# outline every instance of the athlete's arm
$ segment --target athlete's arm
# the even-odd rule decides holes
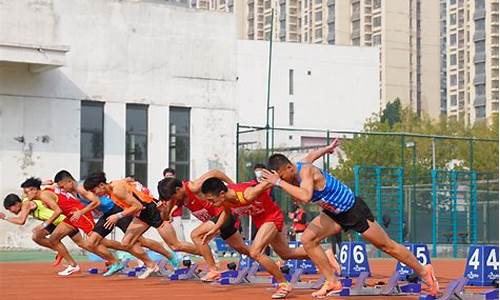
[[[22,204],[21,209],[17,216],[11,217],[6,217],[4,213],[0,213],[0,219],[2,219],[11,223],[19,225],[24,225],[30,212],[30,207],[31,201],[23,201]]]
[[[321,157],[326,154],[332,154],[336,148],[340,145],[340,139],[336,138],[335,138],[330,145],[313,150],[308,153],[301,161],[307,163],[312,163]]]
[[[49,219],[45,221],[42,225],[45,227],[51,224],[62,214],[62,210],[61,209],[57,203],[57,195],[52,192],[48,191],[42,191],[40,194],[40,200],[44,203],[46,207],[50,208],[53,212],[53,213]]]
[[[202,244],[206,244],[207,243],[218,233],[220,229],[227,220],[229,217],[230,212],[230,208],[224,206],[224,209],[219,216],[217,221],[214,227],[206,233],[202,239]]]
[[[296,186],[282,180],[281,179],[276,171],[271,172],[267,170],[263,169],[263,177],[266,182],[271,183],[282,188],[285,191],[293,198],[299,202],[306,203],[310,202],[313,194],[314,188],[314,175],[312,166],[308,166],[304,165],[300,172],[301,181],[300,186]]]
[[[203,182],[209,178],[215,177],[223,181],[228,184],[232,184],[234,183],[231,178],[230,178],[223,172],[219,170],[214,169],[207,172],[202,175],[197,179],[188,183],[189,187],[190,190],[195,194],[200,192]]]
[[[79,210],[73,213],[71,218],[72,222],[77,220],[82,216],[96,208],[100,205],[100,199],[93,193],[84,189],[82,185],[78,185],[77,190],[78,193],[84,198],[89,201],[91,202],[85,206],[82,210]]]
[[[268,189],[272,188],[273,184],[269,182],[265,181],[261,182],[255,186],[246,188],[243,194],[244,198],[249,202],[251,202],[258,198],[258,197]]]

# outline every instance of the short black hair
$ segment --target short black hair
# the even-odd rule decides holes
[[[54,182],[57,183],[65,179],[69,179],[74,181],[75,180],[73,176],[66,170],[61,170],[56,174],[54,178]]]
[[[262,163],[256,163],[253,168],[254,170],[259,168],[261,169],[265,169],[267,168],[266,165],[265,165]]]
[[[169,200],[176,191],[176,189],[182,187],[182,183],[179,179],[175,178],[164,178],[158,182],[158,186],[157,187],[159,196],[161,200]]]
[[[102,183],[106,183],[107,181],[106,177],[104,172],[98,172],[90,175],[86,178],[83,185],[86,190],[90,191]]]
[[[169,167],[168,167],[163,170],[163,175],[164,177],[166,173],[172,173],[173,175],[177,175],[176,174],[175,170]]]
[[[4,199],[4,203],[3,201],[4,207],[6,209],[8,209],[14,205],[18,203],[21,203],[21,200],[19,196],[15,194],[11,193],[12,194],[8,194]]]
[[[40,189],[42,182],[39,178],[31,177],[27,179],[21,184],[21,188],[28,188],[33,187],[37,189]]]
[[[278,171],[280,168],[288,164],[291,164],[291,162],[285,155],[281,154],[274,154],[269,157],[268,162],[270,169]]]
[[[228,188],[227,187],[221,179],[213,177],[211,177],[204,181],[201,188],[202,193],[205,194],[218,195],[221,191],[227,192]]]

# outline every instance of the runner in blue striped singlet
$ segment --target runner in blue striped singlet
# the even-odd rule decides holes
[[[376,247],[414,269],[427,285],[429,294],[436,295],[440,290],[431,265],[422,266],[414,255],[405,247],[393,241],[376,221],[370,209],[360,197],[356,197],[350,188],[342,183],[327,171],[322,171],[311,163],[327,153],[331,154],[340,143],[336,138],[330,145],[312,151],[303,159],[295,165],[285,156],[281,154],[274,154],[269,159],[268,165],[272,171],[263,170],[263,179],[281,188],[286,192],[296,201],[303,203],[311,203],[316,204],[323,208],[322,212],[308,226],[304,232],[301,240],[307,253],[318,269],[326,279],[324,286],[311,295],[316,298],[322,298],[342,291],[342,285],[334,276],[332,257],[327,257],[320,244],[323,239],[336,234],[343,230],[355,230]]]

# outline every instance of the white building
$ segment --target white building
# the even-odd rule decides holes
[[[149,186],[154,193],[163,169],[170,165],[175,167],[180,177],[195,178],[211,168],[220,168],[234,178],[236,151],[236,122],[265,125],[265,108],[267,57],[267,44],[257,41],[238,41],[234,14],[192,9],[155,1],[81,0],[49,0],[39,1],[17,0],[0,2],[0,199],[8,193],[20,193],[20,183],[30,175],[50,180],[58,170],[66,169],[79,178],[93,171],[104,170],[110,180],[133,175]],[[302,127],[360,129],[363,119],[378,108],[378,53],[376,49],[305,45],[275,44],[273,71],[272,103],[276,108],[276,125],[287,125],[289,102],[295,103],[295,125]],[[29,226],[22,228],[0,221],[0,247],[32,247]],[[293,68],[294,94],[288,96],[289,72]],[[186,232],[194,225],[194,221],[187,225]]]
[[[378,81],[379,71],[378,57],[380,51],[374,47],[359,47],[290,43],[274,43],[272,58],[270,106],[274,106],[274,127],[305,128],[331,130],[362,130],[364,121],[379,109],[378,101],[379,87]],[[260,41],[239,40],[238,44],[237,95],[239,102],[239,120],[241,124],[265,126],[266,122],[268,58],[269,42]],[[282,131],[276,131],[274,145],[279,148],[317,145],[325,142],[326,133]],[[265,146],[265,132],[261,131],[255,134],[242,134],[240,142],[249,143],[249,147],[261,148]]]

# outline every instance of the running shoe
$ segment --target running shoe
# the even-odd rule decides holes
[[[117,262],[109,266],[108,270],[102,275],[106,277],[107,277],[112,275],[117,272],[123,269],[124,267],[123,262],[122,264],[121,260],[118,260]]]
[[[332,295],[341,292],[343,288],[341,283],[338,281],[334,282],[336,283],[325,282],[321,289],[311,294],[313,298],[324,298]]]
[[[137,277],[140,279],[145,279],[151,275],[152,273],[156,273],[160,271],[159,266],[155,264],[154,267],[151,268],[147,267],[145,271]]]
[[[283,282],[278,285],[277,290],[273,293],[272,298],[273,299],[283,299],[287,297],[288,295],[292,290],[292,286],[290,283],[286,282]]]
[[[177,269],[179,267],[180,263],[179,257],[178,257],[177,253],[173,251],[169,251],[170,255],[170,258],[168,258],[169,263],[173,266],[174,269]]]
[[[58,272],[58,275],[63,276],[68,276],[72,274],[80,271],[80,267],[78,265],[74,266],[69,265],[66,269],[60,272]]]

